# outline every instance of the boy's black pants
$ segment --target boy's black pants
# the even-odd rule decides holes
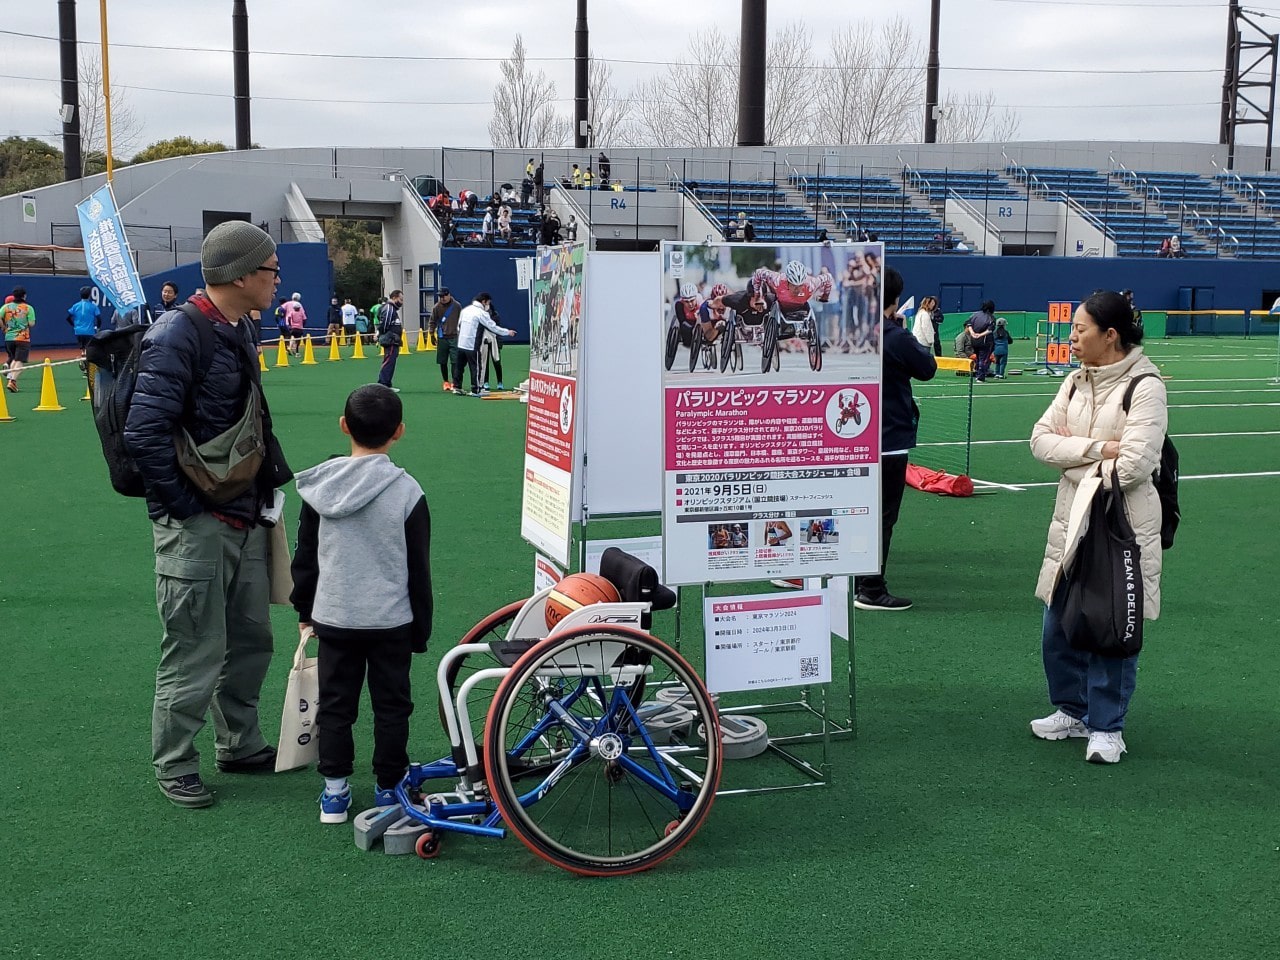
[[[361,693],[367,670],[369,691],[374,715],[374,745],[372,767],[379,787],[388,788],[398,783],[408,768],[409,719],[413,711],[410,684],[410,663],[412,655],[408,639],[393,640],[371,633],[360,639],[326,640],[322,634],[319,641],[319,710],[317,720],[319,740],[319,773],[328,778],[350,777],[354,766],[354,746],[352,727],[357,718]]]

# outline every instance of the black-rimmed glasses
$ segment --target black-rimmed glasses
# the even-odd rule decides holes
[[[276,277],[279,277],[281,272],[279,267],[262,266],[255,268],[257,271],[273,273]]]

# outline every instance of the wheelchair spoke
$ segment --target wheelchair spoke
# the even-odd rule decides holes
[[[567,869],[588,874],[628,873],[657,864],[685,843],[707,815],[718,782],[721,757],[718,738],[699,743],[696,730],[718,730],[709,696],[696,675],[670,648],[639,630],[609,627],[580,629],[546,639],[520,659],[499,687],[486,728],[486,763],[491,791],[509,829],[539,855]],[[638,709],[643,691],[673,685],[686,687],[687,720],[652,733],[644,718],[655,713]],[[532,790],[515,786],[528,770],[528,755],[536,752],[541,763],[539,783]],[[558,753],[537,747],[548,742],[560,745]]]

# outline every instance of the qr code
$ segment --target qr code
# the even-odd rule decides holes
[[[815,678],[820,675],[819,664],[819,657],[816,656],[812,657],[802,657],[800,660],[800,679]]]

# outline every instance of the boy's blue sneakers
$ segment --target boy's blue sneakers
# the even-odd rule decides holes
[[[394,806],[400,803],[396,795],[396,787],[385,789],[380,787],[376,787],[375,794],[375,806],[380,807]]]
[[[319,798],[320,808],[320,822],[327,824],[338,824],[346,822],[351,801],[351,792],[349,787],[339,794],[330,793],[326,788]]]

